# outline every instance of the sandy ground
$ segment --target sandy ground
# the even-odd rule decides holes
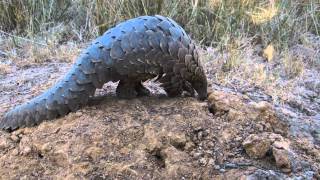
[[[281,179],[289,178],[306,179],[315,179],[320,178],[320,150],[319,77],[306,78],[292,93],[293,98],[282,104],[276,104],[272,97],[260,89],[248,88],[240,91],[233,88],[222,86],[215,83],[210,72],[211,64],[207,62],[206,67],[210,84],[210,95],[208,100],[203,102],[191,97],[168,98],[164,96],[164,91],[152,82],[146,82],[147,87],[152,90],[152,96],[139,98],[131,100],[123,100],[116,98],[114,93],[116,84],[110,82],[96,92],[97,98],[92,99],[87,107],[56,120],[43,123],[36,127],[21,129],[12,133],[0,131],[0,179],[108,179],[112,178],[125,179]],[[39,94],[59,80],[72,64],[52,61],[23,67],[13,66],[10,72],[0,75],[0,117],[4,114],[7,110],[26,101]]]

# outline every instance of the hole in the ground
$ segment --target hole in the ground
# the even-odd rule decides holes
[[[41,159],[44,157],[42,153],[38,152],[38,157]]]
[[[185,145],[185,143],[181,142],[171,142],[171,145],[175,147],[177,149],[181,151],[184,151]]]
[[[157,149],[150,153],[151,155],[151,159],[155,162],[157,166],[161,168],[165,168],[165,156],[164,158],[162,154],[161,156],[161,150],[159,149]]]
[[[213,106],[209,106],[209,108],[208,108],[210,113],[215,114],[216,112],[215,108]]]

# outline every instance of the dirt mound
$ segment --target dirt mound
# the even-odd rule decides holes
[[[319,177],[319,149],[312,148],[310,152],[299,153],[299,143],[288,136],[288,128],[285,122],[279,119],[271,104],[264,102],[254,102],[244,96],[237,94],[220,91],[213,91],[210,96],[208,102],[200,102],[193,98],[168,98],[161,96],[145,97],[132,100],[120,100],[110,95],[92,101],[90,106],[86,107],[81,110],[54,121],[42,123],[38,127],[21,129],[12,133],[0,132],[0,177],[9,178],[65,178],[69,179],[80,178],[167,178],[224,178],[228,179],[243,178],[258,179],[263,178],[284,178],[289,176],[302,177]],[[255,149],[257,136],[262,141],[268,142],[263,151],[259,146]],[[252,152],[263,154],[257,157]],[[286,142],[289,146],[283,146],[282,142]]]

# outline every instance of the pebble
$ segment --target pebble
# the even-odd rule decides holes
[[[22,150],[22,154],[25,155],[26,155],[30,154],[32,150],[30,146],[27,146]]]
[[[14,134],[13,133],[10,137],[11,140],[15,142],[19,142],[20,138],[16,135]]]
[[[17,148],[15,149],[14,150],[13,148],[12,155],[16,156],[20,153],[19,152]]]
[[[196,153],[194,153],[193,156],[195,158],[197,158],[201,156],[203,154],[199,152]]]
[[[80,111],[78,111],[74,114],[79,117],[82,116],[83,113]]]
[[[208,165],[213,166],[215,164],[214,159],[210,158],[208,162]]]
[[[199,162],[201,166],[205,166],[207,163],[207,162],[206,158],[201,158],[199,161]]]
[[[233,140],[237,141],[241,141],[242,139],[242,137],[240,136],[237,137]]]
[[[52,148],[52,147],[49,143],[45,143],[41,148],[41,151],[44,152],[49,152]]]
[[[0,138],[0,149],[7,149],[10,145],[10,144],[7,139],[8,138]]]

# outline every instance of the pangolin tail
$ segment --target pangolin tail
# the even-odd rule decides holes
[[[104,83],[110,80],[110,72],[108,67],[108,63],[111,59],[104,50],[100,44],[93,44],[81,54],[71,69],[64,78],[47,91],[28,102],[18,106],[6,113],[0,121],[0,129],[11,131],[23,127],[35,126],[45,120],[49,120],[60,117],[77,110],[88,102],[89,97],[93,95],[96,88],[101,88]]]

